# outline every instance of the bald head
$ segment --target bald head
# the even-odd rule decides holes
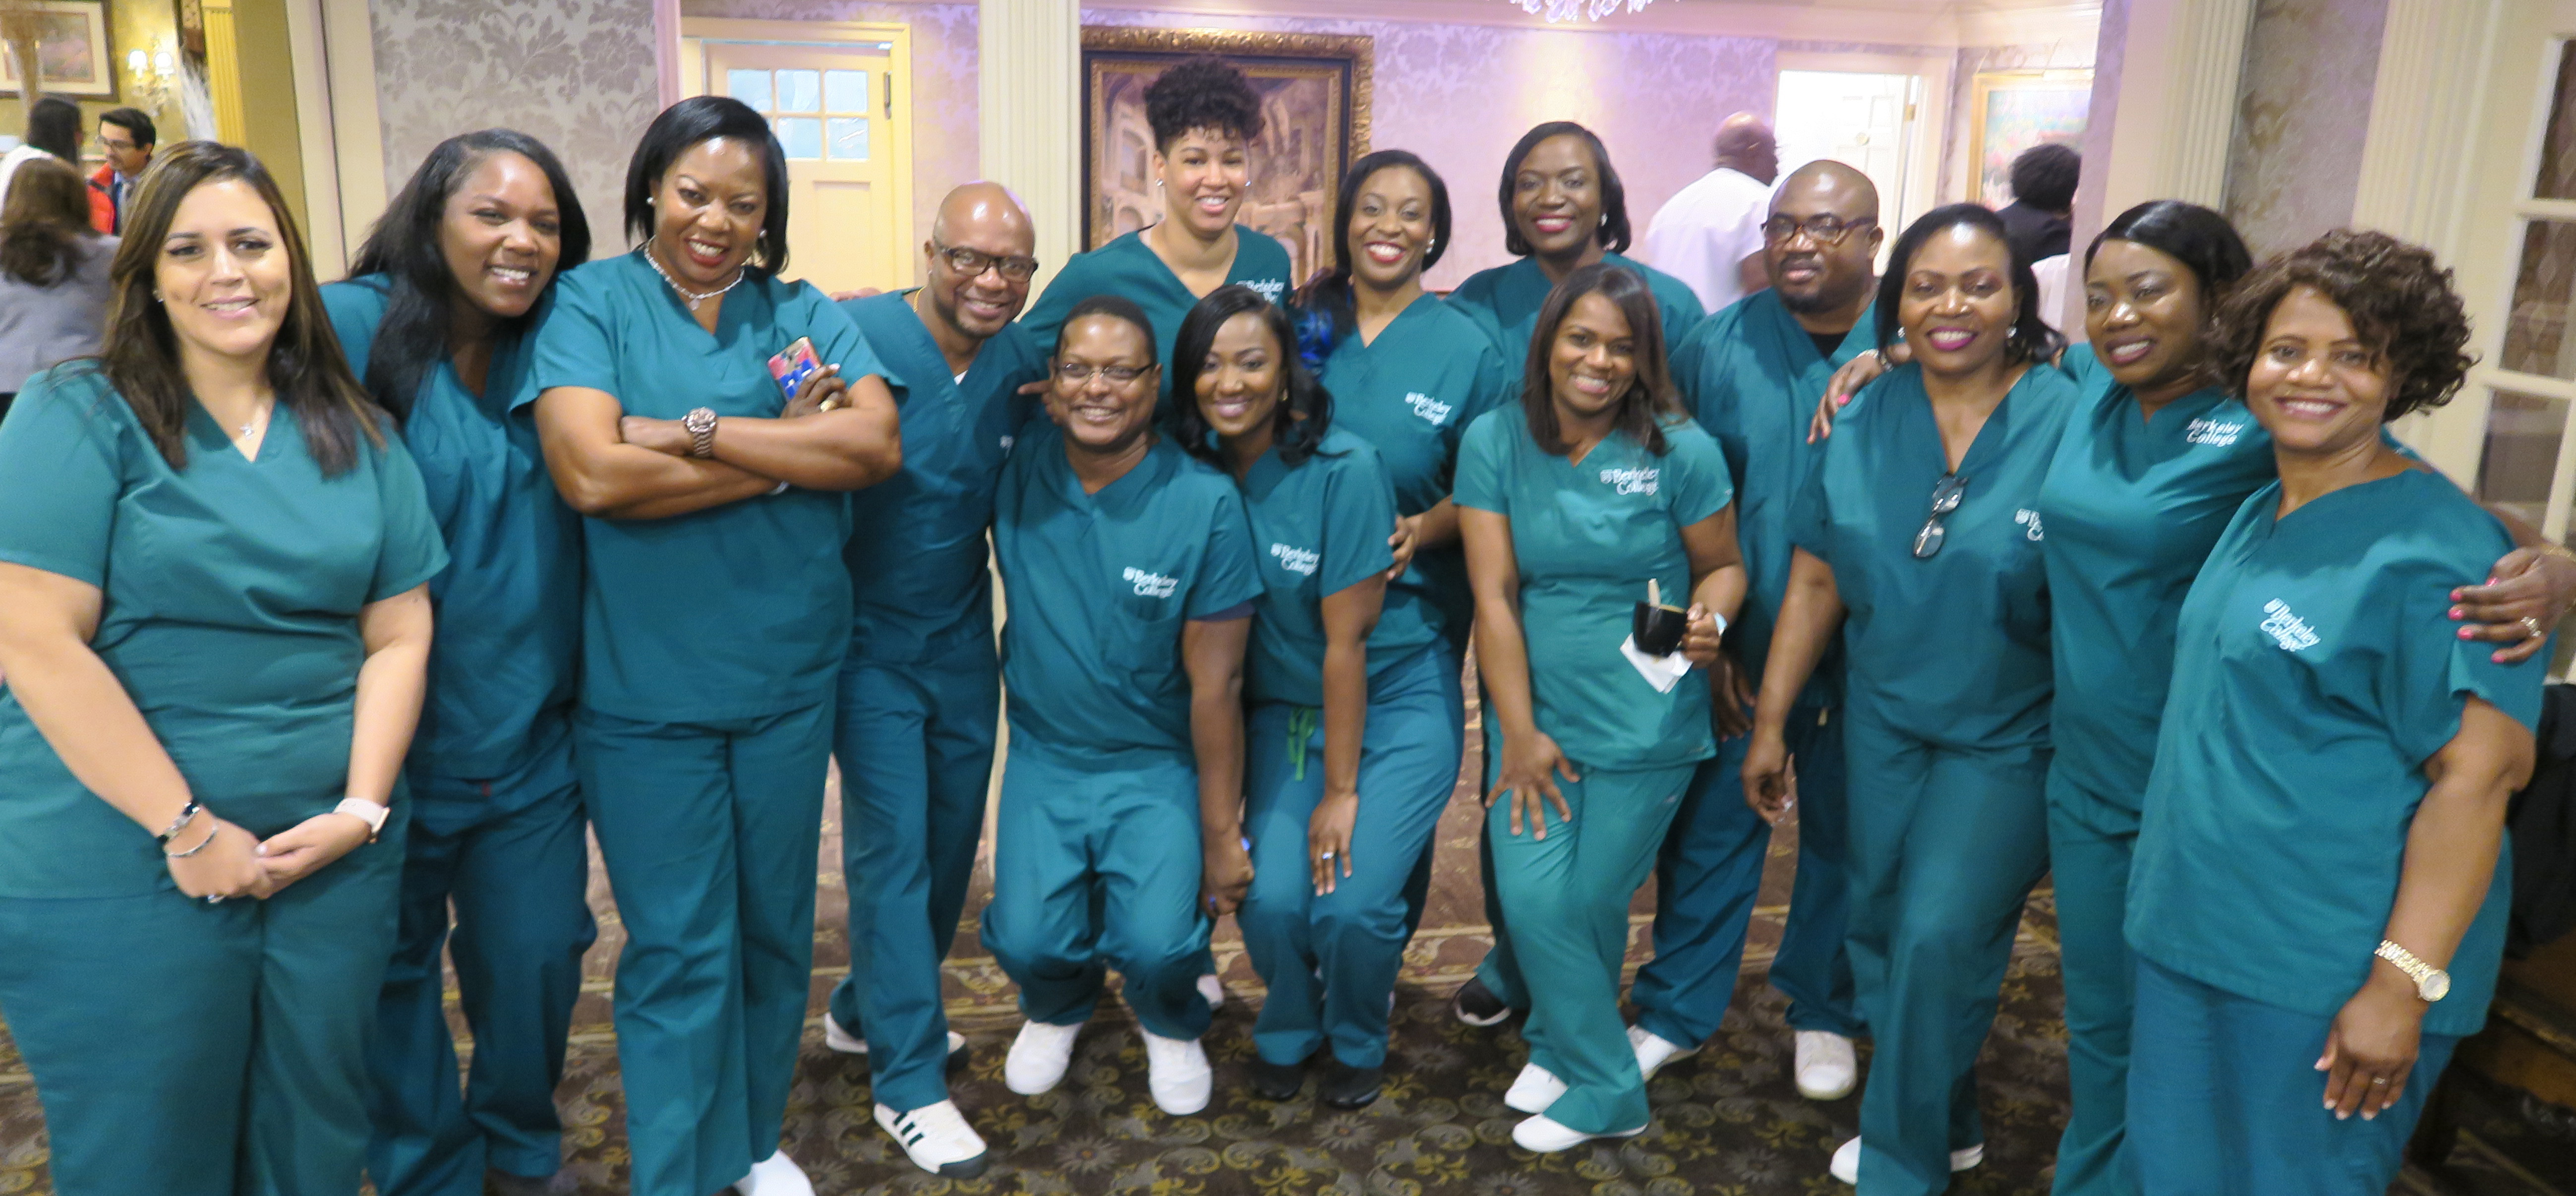
[[[1820,159],[1801,166],[1780,183],[1773,197],[1772,210],[1778,212],[1786,202],[1804,211],[1829,211],[1846,221],[1878,219],[1879,200],[1874,183],[1861,171],[1840,161]]]
[[[1778,159],[1776,138],[1771,128],[1757,116],[1749,112],[1738,112],[1726,118],[1721,124],[1714,142],[1714,155],[1717,166],[1736,170],[1769,185],[1778,175]]]
[[[979,180],[956,187],[943,200],[936,213],[931,230],[932,238],[943,245],[982,248],[966,240],[982,233],[997,241],[1008,240],[1014,246],[1004,252],[1022,256],[1034,254],[1035,238],[1033,222],[1023,204],[999,183]]]
[[[1868,176],[1843,162],[1821,159],[1798,168],[1775,189],[1765,227],[1764,265],[1780,300],[1813,332],[1848,331],[1868,302],[1873,282],[1875,256],[1885,234],[1878,226],[1878,195]]]
[[[939,205],[925,252],[925,284],[916,308],[945,348],[978,345],[1010,324],[1026,305],[1036,265],[1034,224],[1024,206],[1005,188],[994,182],[972,182],[952,190]]]

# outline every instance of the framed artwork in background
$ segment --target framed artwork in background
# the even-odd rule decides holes
[[[2014,199],[2009,184],[2009,169],[2016,156],[2040,144],[2056,141],[2079,147],[2087,120],[2092,83],[2091,69],[1978,72],[1973,76],[1969,149],[1974,177],[1970,179],[1970,198],[1998,209]]]
[[[1194,55],[1217,54],[1241,68],[1262,98],[1263,134],[1249,149],[1250,185],[1237,221],[1280,240],[1292,259],[1292,278],[1301,283],[1331,260],[1331,215],[1340,179],[1350,162],[1369,151],[1373,43],[1370,37],[1121,27],[1085,27],[1082,32],[1083,163],[1083,246],[1090,250],[1161,219],[1162,205],[1153,187],[1150,160],[1155,144],[1145,113],[1144,90],[1164,69]]]
[[[25,13],[0,13],[0,34],[12,32],[8,27],[20,17],[33,27],[38,46],[36,57],[43,93],[71,96],[107,98],[115,96],[117,64],[110,41],[106,0],[44,0],[27,6]],[[13,96],[24,93],[15,55],[0,52],[0,91]]]

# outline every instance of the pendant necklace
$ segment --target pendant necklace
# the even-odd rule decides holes
[[[658,236],[653,243],[648,243],[643,252],[648,264],[684,301],[693,313],[704,301],[720,297],[736,287],[747,275],[747,268],[737,267],[734,279],[721,288],[703,293],[693,292],[684,287],[662,266],[653,250],[653,244],[658,242]]]

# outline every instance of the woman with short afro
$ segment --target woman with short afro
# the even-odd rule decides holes
[[[1052,344],[1059,326],[1076,304],[1095,295],[1116,294],[1137,303],[1147,314],[1155,336],[1158,359],[1168,359],[1182,320],[1199,299],[1224,285],[1243,284],[1276,303],[1284,302],[1291,286],[1291,262],[1285,247],[1270,235],[1236,223],[1249,188],[1251,144],[1262,134],[1261,99],[1240,69],[1214,56],[1197,56],[1168,68],[1145,89],[1146,113],[1155,141],[1147,162],[1160,212],[1127,217],[1153,221],[1068,260],[1021,322],[1038,343]],[[1115,212],[1095,212],[1095,220],[1109,228],[1123,222]],[[1158,417],[1171,415],[1167,383]]]

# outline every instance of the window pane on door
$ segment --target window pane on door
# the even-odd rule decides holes
[[[822,158],[822,132],[820,119],[807,117],[782,117],[776,121],[776,131],[787,157],[792,160],[813,160]]]
[[[758,69],[728,69],[726,73],[726,94],[759,111],[771,111],[772,88],[770,71]]]
[[[2576,222],[2534,220],[2528,221],[2499,364],[2506,370],[2562,378],[2576,378],[2576,356],[2567,344],[2569,301],[2576,293]]]
[[[2533,194],[2542,199],[2576,199],[2576,40],[2562,45]]]
[[[846,70],[835,69],[823,71],[825,111],[836,113],[865,113],[870,111],[869,73],[862,70]]]
[[[782,69],[776,72],[778,97],[777,112],[811,113],[819,111],[821,98],[820,73],[814,70]]]
[[[2542,526],[2565,426],[2568,402],[2561,399],[2500,390],[2494,392],[2487,421],[2486,438],[2476,484],[2479,502],[2503,506],[2534,527]]]

